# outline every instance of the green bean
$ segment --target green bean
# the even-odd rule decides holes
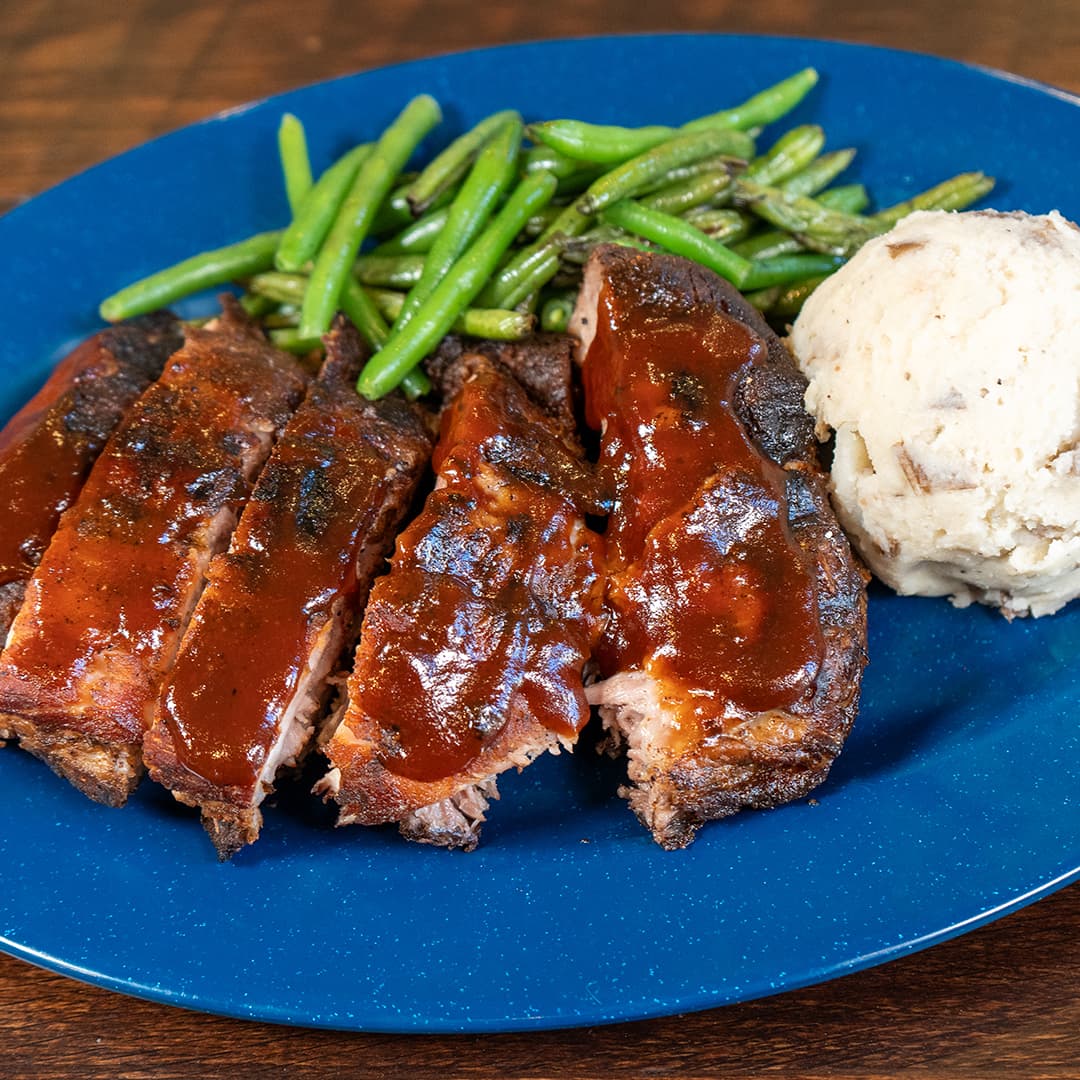
[[[424,262],[420,277],[413,286],[399,315],[397,329],[405,327],[461,254],[479,234],[487,223],[497,204],[514,182],[520,150],[523,125],[519,115],[513,113],[503,119],[478,154],[449,210],[446,225],[437,236]]]
[[[702,205],[713,203],[732,190],[734,182],[726,171],[706,173],[671,183],[647,195],[642,195],[639,200],[643,206],[680,216],[689,210]]]
[[[270,330],[269,339],[276,347],[295,354],[305,355],[317,350],[322,350],[324,346],[321,336],[302,335],[296,327],[285,327]]]
[[[426,94],[413,99],[380,137],[370,155],[363,163],[321,249],[316,257],[302,311],[301,330],[309,336],[326,331],[337,307],[340,293],[361,245],[370,230],[377,211],[404,165],[422,139],[440,119],[441,113],[435,100]]]
[[[496,340],[515,341],[523,339],[531,333],[536,321],[533,316],[515,311],[498,309],[467,308],[449,328],[453,331],[471,336]],[[398,291],[372,288],[368,292],[382,316],[392,322],[396,322],[406,302],[406,295]]]
[[[682,130],[688,132],[719,127],[728,127],[743,130],[767,125],[774,122],[795,108],[818,82],[818,74],[814,68],[806,68],[754,95],[738,106],[684,124]]]
[[[830,209],[854,215],[860,214],[869,204],[869,196],[864,185],[856,183],[855,184],[841,185],[818,193],[815,197],[820,204]]]
[[[780,137],[767,152],[751,162],[743,175],[743,179],[752,180],[760,184],[777,185],[807,168],[820,152],[825,142],[824,130],[816,125],[803,125],[792,129]]]
[[[298,211],[294,212],[293,221],[285,231],[275,257],[275,268],[287,272],[297,272],[313,258],[334,221],[363,161],[371,154],[372,144],[362,144],[349,151],[323,173],[304,199]]]
[[[676,182],[698,177],[706,173],[723,172],[733,175],[745,169],[747,164],[746,160],[728,155],[718,155],[671,169],[655,182],[642,190],[638,196],[647,195]]]
[[[776,188],[743,181],[740,185],[740,195],[749,209],[774,225],[795,234],[804,246],[814,251],[839,255],[850,255],[868,239],[881,230],[881,226],[871,220],[833,210],[808,197],[789,194]]]
[[[271,298],[264,295],[254,295],[251,291],[240,297],[241,308],[251,317],[255,319],[262,319],[277,308],[277,302]]]
[[[558,270],[560,253],[564,243],[562,235],[556,235],[524,249],[511,259],[487,285],[478,299],[484,307],[506,308],[513,307],[549,281]]]
[[[553,197],[558,181],[551,173],[537,172],[526,176],[510,195],[504,206],[424,301],[409,326],[391,338],[379,353],[367,363],[358,381],[358,389],[365,397],[374,398],[387,393],[432,350],[460,314],[471,304],[526,221]]]
[[[346,281],[341,297],[342,309],[374,351],[380,349],[390,337],[390,331],[369,290],[350,279]],[[401,381],[401,388],[407,397],[414,400],[431,392],[432,386],[426,374],[421,369],[415,368]]]
[[[267,298],[276,303],[286,303],[295,304],[302,301],[307,285],[307,276],[300,274],[289,274],[273,271],[253,275],[248,282],[248,289],[262,298]]]
[[[781,228],[760,233],[733,245],[734,251],[748,258],[758,259],[805,251],[805,246],[799,237]],[[865,187],[859,183],[826,190],[816,195],[816,200],[821,206],[848,214],[858,214],[867,206],[868,198]]]
[[[201,253],[129,285],[101,302],[99,313],[104,320],[113,322],[157,310],[189,294],[267,270],[272,266],[281,231],[258,234],[235,244]]]
[[[783,288],[780,284],[768,287],[744,292],[744,298],[759,311],[767,313],[780,296]]]
[[[525,173],[544,171],[551,173],[561,180],[590,167],[575,159],[567,157],[543,145],[537,145],[528,149],[523,158],[523,168]]]
[[[410,185],[405,195],[414,215],[418,216],[428,209],[439,194],[455,186],[465,175],[477,155],[486,143],[509,122],[521,123],[520,115],[515,110],[503,110],[486,117],[471,129],[453,141],[427,165]]]
[[[830,152],[821,155],[777,185],[783,190],[796,195],[815,196],[827,186],[850,165],[856,154],[854,149],[849,148]]]
[[[756,290],[803,280],[808,277],[830,273],[843,263],[843,257],[811,253],[782,254],[771,258],[752,261],[749,271],[740,283],[742,290]]]
[[[778,316],[793,318],[799,314],[804,303],[817,287],[825,280],[828,275],[818,275],[792,284],[781,290],[779,295],[772,305],[769,313]]]
[[[751,268],[751,263],[725,246],[711,239],[693,226],[676,217],[643,207],[631,200],[624,200],[600,212],[602,220],[655,243],[669,251],[689,258],[713,270],[739,287]]]
[[[290,211],[294,217],[298,213],[304,199],[312,187],[313,181],[305,133],[302,123],[293,114],[287,113],[282,116],[278,131],[279,154]]]
[[[981,172],[972,172],[955,176],[916,196],[881,211],[873,216],[872,221],[888,228],[910,213],[919,210],[957,210],[964,209],[981,199],[993,189],[995,181]]]
[[[540,322],[542,330],[548,332],[563,333],[567,330],[575,304],[575,294],[571,292],[564,292],[548,298],[542,306]]]
[[[553,223],[565,207],[561,205],[549,205],[537,214],[530,218],[523,230],[523,235],[534,238],[546,231]]]
[[[591,124],[570,120],[557,120],[528,126],[528,135],[567,158],[614,165],[645,152],[679,134],[716,130],[744,133],[749,129],[773,122],[796,106],[819,79],[815,70],[808,68],[755,95],[739,106],[693,120],[679,128],[656,125],[639,128]],[[754,152],[752,139],[733,139],[730,153],[750,157]]]
[[[411,288],[420,280],[427,255],[381,255],[371,254],[359,256],[353,267],[353,274],[362,284],[396,288]]]
[[[685,220],[713,239],[731,246],[748,235],[755,222],[751,216],[742,211],[727,209],[702,208],[699,212],[694,212],[685,216]]]
[[[669,126],[657,125],[634,128],[610,125],[601,125],[573,120],[553,120],[529,125],[527,132],[528,137],[567,158],[602,164],[618,164],[672,137],[677,130]]]
[[[449,212],[448,207],[442,207],[426,214],[408,226],[392,238],[383,242],[373,249],[372,254],[382,255],[423,254],[429,251],[439,233],[445,226]]]
[[[652,182],[673,168],[725,152],[724,140],[732,133],[723,130],[717,131],[708,130],[686,135],[680,134],[616,167],[592,184],[576,205],[577,212],[585,217],[595,216],[602,209],[620,200],[637,194]]]

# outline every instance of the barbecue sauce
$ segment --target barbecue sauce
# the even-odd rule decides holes
[[[611,618],[597,654],[603,676],[641,668],[660,681],[665,703],[677,710],[687,740],[723,731],[724,721],[771,709],[788,710],[813,689],[824,652],[813,575],[789,527],[784,471],[756,449],[734,408],[736,389],[748,366],[767,362],[767,346],[750,328],[708,303],[673,312],[659,299],[631,289],[629,295],[608,282],[600,293],[595,334],[584,365],[587,422],[603,430],[599,468],[616,496],[606,535],[609,576],[606,604]]]
[[[27,579],[37,565],[63,511],[73,502],[91,466],[119,419],[139,394],[158,376],[169,353],[181,343],[170,318],[158,317],[147,326],[131,325],[107,329],[83,342],[58,365],[42,388],[0,432],[0,486],[6,503],[0,519],[0,586]]]
[[[355,392],[355,374],[331,369],[321,377],[282,435],[242,516],[228,553],[217,558],[159,708],[180,765],[218,787],[234,786],[249,795],[279,733],[281,722],[311,666],[323,661],[335,669],[359,601],[358,561],[363,561],[364,590],[397,514],[387,519],[387,499],[394,492],[402,512],[427,458],[428,438],[411,412],[393,434],[398,444],[387,453],[371,437],[392,424],[391,412],[405,408],[402,402],[366,403]],[[317,708],[326,681],[323,674],[312,690]],[[376,546],[371,559],[363,559],[366,546]],[[395,450],[402,446],[400,470]],[[324,648],[332,651],[325,659],[318,655]]]
[[[0,707],[71,728],[103,742],[139,742],[149,724],[162,673],[170,666],[193,603],[202,586],[205,563],[228,536],[221,531],[250,490],[250,473],[262,462],[269,433],[281,427],[303,391],[302,372],[290,357],[270,352],[261,341],[203,331],[171,358],[161,379],[143,395],[109,441],[71,510],[66,514],[30,583],[0,669]]]
[[[582,686],[582,671],[600,630],[600,539],[585,527],[583,505],[596,503],[591,474],[571,466],[577,459],[509,377],[488,366],[467,383],[445,414],[434,461],[440,483],[410,527],[400,537],[392,571],[373,590],[349,695],[361,716],[347,716],[344,725],[375,732],[376,756],[388,772],[417,781],[436,781],[462,772],[511,725],[531,718],[549,730],[572,739],[590,716]]]

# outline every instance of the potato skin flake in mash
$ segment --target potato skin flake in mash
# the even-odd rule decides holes
[[[1050,614],[1080,593],[1080,230],[1055,211],[1045,216],[981,211],[915,213],[861,249],[848,264],[814,291],[792,329],[789,343],[809,383],[805,401],[823,439],[835,432],[832,486],[837,513],[870,570],[899,593],[950,597],[960,607],[975,601],[999,607],[1006,616]]]

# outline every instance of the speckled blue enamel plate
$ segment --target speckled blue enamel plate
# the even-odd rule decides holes
[[[1009,624],[991,612],[872,594],[870,652],[861,715],[847,748],[816,799],[712,825],[688,851],[667,854],[656,847],[615,794],[620,772],[584,747],[504,780],[479,851],[468,856],[404,844],[392,829],[330,829],[326,811],[297,791],[283,796],[256,846],[220,866],[195,816],[147,783],[123,811],[90,804],[29,755],[10,749],[0,754],[0,948],[39,964],[106,987],[203,1010],[279,1022],[379,1031],[492,1031],[581,1025],[700,1009],[814,983],[930,945],[1032,901],[1080,875],[1080,806],[1078,802],[1080,603],[1053,618]],[[0,342],[4,415],[25,399],[66,346],[94,329],[97,302],[122,284],[195,251],[282,223],[285,207],[275,163],[274,130],[286,108],[305,119],[317,165],[355,139],[373,136],[413,93],[430,91],[445,104],[451,133],[497,107],[516,106],[530,119],[570,114],[608,122],[676,122],[719,108],[809,63],[823,72],[823,83],[794,119],[823,122],[833,145],[859,147],[858,175],[885,204],[959,171],[980,168],[1000,177],[996,206],[1079,215],[1080,109],[1072,98],[1018,80],[931,58],[831,43],[717,36],[660,36],[556,42],[482,51],[401,65],[295,91],[182,130],[90,170],[0,219],[0,271],[9,315]]]

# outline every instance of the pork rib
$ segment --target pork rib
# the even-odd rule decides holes
[[[160,313],[102,330],[79,345],[58,364],[42,388],[0,431],[0,490],[4,492],[5,510],[0,520],[0,643],[5,637],[23,599],[26,583],[42,556],[62,512],[71,505],[105,442],[131,404],[161,372],[166,360],[182,343],[178,321],[169,313]]]
[[[167,787],[179,801],[201,808],[203,823],[223,860],[257,838],[261,824],[260,804],[273,787],[279,769],[296,766],[311,744],[345,648],[352,646],[371,580],[383,562],[429,459],[432,441],[419,411],[396,395],[369,403],[354,388],[363,357],[357,333],[349,324],[339,323],[327,340],[327,359],[303,402],[282,433],[243,512],[227,553],[216,556],[209,567],[208,581],[161,694],[156,719],[144,742],[144,758],[152,778]]]
[[[592,255],[572,325],[580,335],[587,421],[601,431],[600,469],[615,493],[607,534],[607,628],[597,653],[602,680],[588,690],[615,742],[627,748],[630,785],[622,794],[664,848],[685,847],[702,823],[750,807],[772,807],[804,795],[824,779],[853,722],[865,656],[865,582],[830,508],[802,398],[805,385],[781,343],[743,297],[714,274],[684,259],[603,246]]]
[[[215,327],[189,331],[184,346],[170,358],[160,379],[140,397],[108,441],[73,506],[65,512],[49,546],[34,573],[0,659],[0,716],[28,748],[90,797],[111,806],[122,804],[141,776],[141,745],[163,675],[168,671],[201,589],[210,559],[226,545],[253,478],[303,392],[306,380],[295,359],[272,348],[231,304]]]
[[[583,691],[583,672],[599,632],[601,589],[599,540],[585,524],[585,513],[596,505],[593,478],[575,446],[531,399],[505,368],[489,356],[464,356],[459,391],[443,415],[441,436],[433,458],[438,482],[419,516],[399,538],[390,573],[375,584],[366,612],[344,718],[326,748],[332,767],[318,789],[338,800],[340,824],[397,822],[407,839],[472,850],[498,773],[574,743],[590,712]]]

